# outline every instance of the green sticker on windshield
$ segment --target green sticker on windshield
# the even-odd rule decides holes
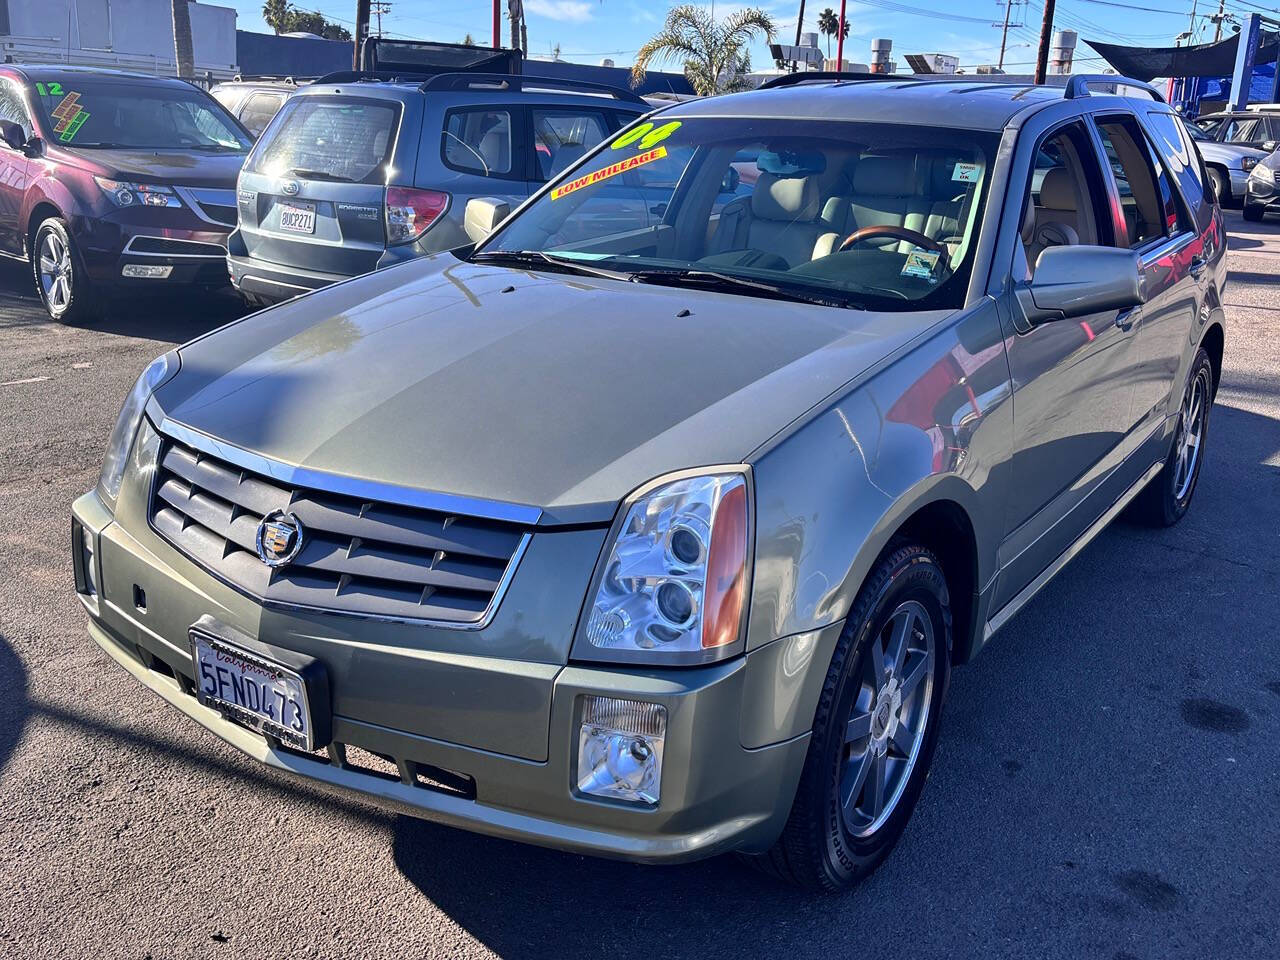
[[[682,125],[680,121],[671,121],[655,128],[652,122],[647,121],[620,136],[611,143],[611,149],[618,149],[634,144],[639,151],[647,151],[667,138]]]
[[[76,92],[71,92],[66,94],[57,106],[49,113],[56,121],[54,131],[62,142],[70,142],[90,115],[80,106],[79,101],[80,94]]]

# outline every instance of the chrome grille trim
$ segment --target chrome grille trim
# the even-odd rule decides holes
[[[235,188],[220,188],[176,186],[172,188],[196,215],[207,222],[225,227],[235,227],[237,223],[238,208]]]
[[[294,484],[277,476],[290,469],[275,462],[273,471],[253,471],[221,455],[228,447],[205,438],[219,453],[193,447],[169,431],[168,420],[156,438],[159,451],[148,500],[148,522],[153,531],[183,555],[231,587],[267,606],[477,631],[490,623],[533,536],[527,526],[508,521]],[[287,510],[298,516],[308,533],[298,557],[287,566],[270,568],[258,559],[255,540],[260,518],[274,510]]]

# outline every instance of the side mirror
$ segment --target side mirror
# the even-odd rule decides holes
[[[723,194],[732,194],[736,192],[741,182],[741,176],[736,168],[730,166],[723,177],[719,192]]]
[[[510,205],[505,201],[490,196],[470,199],[465,207],[464,220],[464,230],[472,242],[479,242],[489,235],[510,214]]]
[[[0,137],[7,146],[16,151],[23,151],[27,143],[27,137],[21,126],[14,122],[9,120],[0,119]]]
[[[1111,310],[1123,310],[1142,304],[1142,286],[1138,255],[1127,249],[1087,245],[1066,245],[1046,248],[1039,256],[1031,283],[1020,291],[1019,299],[1027,318],[1033,325],[1059,319],[1079,317]]]
[[[1263,142],[1261,149],[1269,153],[1274,151],[1280,143],[1280,141],[1272,139]]]

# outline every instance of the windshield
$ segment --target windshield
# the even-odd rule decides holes
[[[308,96],[290,98],[265,134],[247,165],[250,172],[343,182],[381,183],[386,181],[386,169],[398,124],[400,107],[398,101]]]
[[[80,148],[109,148],[246,153],[251,141],[222,108],[205,93],[189,86],[106,80],[89,76],[70,74],[59,80],[46,79],[32,84],[36,102],[54,142]]]
[[[607,274],[638,282],[714,285],[737,293],[878,309],[907,310],[962,306],[998,135],[913,125],[741,118],[661,119],[629,128],[565,174],[473,255],[478,260],[539,260],[555,268]]]

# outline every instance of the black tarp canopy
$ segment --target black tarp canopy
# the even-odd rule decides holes
[[[1146,81],[1159,77],[1211,77],[1230,76],[1234,71],[1239,41],[1238,34],[1218,42],[1178,47],[1134,47],[1089,40],[1085,41],[1122,75]],[[1259,47],[1255,63],[1267,63],[1276,61],[1277,41],[1268,37]]]

